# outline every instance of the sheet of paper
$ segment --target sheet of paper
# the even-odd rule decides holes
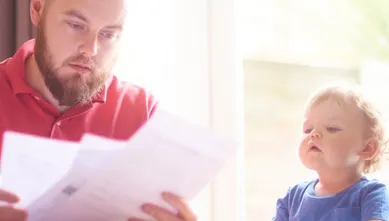
[[[92,176],[85,175],[82,168],[73,169],[72,173],[43,198],[47,201],[36,206],[29,221],[47,221],[51,220],[62,221],[62,220],[87,221],[126,220],[130,217],[136,217],[148,220],[154,220],[139,210],[142,203],[149,202],[154,203],[174,212],[160,197],[160,192],[169,191],[178,194],[189,200],[193,199],[212,179],[226,162],[235,152],[237,148],[237,144],[220,137],[211,132],[165,112],[161,111],[155,113],[152,119],[126,144],[126,148],[117,150],[119,153],[109,160]],[[106,146],[115,146],[115,142],[98,140]]]
[[[98,171],[98,167],[102,166],[103,164],[107,162],[118,153],[119,150],[124,149],[126,145],[126,141],[119,141],[103,138],[102,137],[90,134],[85,134],[80,143],[80,149],[74,164],[81,164],[97,171]]]
[[[148,123],[142,128],[127,142],[120,142],[90,135],[86,135],[80,143],[77,151],[77,144],[74,148],[77,155],[74,160],[75,153],[66,155],[60,151],[53,153],[47,152],[54,166],[55,161],[69,159],[60,163],[64,168],[65,173],[58,169],[57,180],[54,185],[44,191],[33,203],[23,204],[28,206],[29,216],[28,221],[105,221],[109,220],[118,221],[124,221],[131,217],[137,217],[146,220],[154,220],[139,210],[141,204],[148,202],[156,204],[174,212],[174,210],[162,200],[160,194],[164,191],[169,191],[182,196],[189,201],[195,197],[213,178],[229,158],[233,156],[238,145],[207,130],[178,117],[163,111],[157,111]],[[52,141],[36,139],[27,143],[36,142],[36,146],[40,146],[42,151],[53,147]],[[23,147],[23,144],[13,139],[8,138],[6,145]],[[13,190],[22,191],[22,197],[30,195],[24,190],[27,186],[19,184],[19,188]],[[32,163],[34,166],[43,164],[48,159],[44,158]],[[55,148],[69,149],[70,144],[65,144],[61,147],[57,143]],[[20,148],[19,154],[25,154],[25,148]],[[34,157],[35,152],[31,151],[26,154]],[[24,182],[33,182],[31,176]],[[42,178],[36,185],[47,178]],[[28,190],[36,190],[39,188],[35,187]],[[71,167],[67,166],[71,162],[73,162]],[[5,165],[12,165],[11,161]]]
[[[21,197],[20,206],[27,207],[37,199],[41,195],[56,184],[70,169],[78,151],[79,145],[76,143],[53,140],[10,132],[4,134],[3,144],[1,166],[1,175],[2,179],[1,188],[17,194]]]
[[[54,220],[75,220],[73,221],[82,220],[88,221],[82,218],[78,211],[84,210],[84,205],[78,203],[74,205],[77,207],[72,209],[72,213],[69,213],[68,203],[79,189],[88,188],[88,183],[93,182],[95,176],[100,176],[100,169],[112,161],[114,156],[120,153],[125,148],[126,142],[111,140],[89,134],[85,134],[80,143],[80,148],[77,156],[73,164],[66,176],[59,181],[56,186],[52,188],[44,194],[32,205],[28,207],[29,215],[29,221]],[[92,212],[94,213],[98,213],[99,208]],[[67,213],[62,216],[61,213]]]

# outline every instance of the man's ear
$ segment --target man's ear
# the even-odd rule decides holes
[[[378,152],[379,148],[379,144],[378,140],[374,138],[370,138],[366,143],[364,148],[359,154],[360,157],[365,160],[371,160]]]
[[[34,26],[37,26],[39,23],[43,15],[44,11],[45,1],[48,1],[46,0],[31,0],[30,3],[30,13],[31,21]]]

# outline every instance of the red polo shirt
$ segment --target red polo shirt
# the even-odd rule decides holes
[[[4,131],[14,131],[51,138],[75,141],[79,141],[83,134],[90,133],[110,138],[119,139],[127,139],[148,120],[155,108],[157,103],[153,96],[144,89],[125,82],[120,81],[115,77],[107,83],[101,93],[89,104],[72,108],[61,114],[55,107],[44,100],[41,95],[29,87],[26,81],[25,61],[33,52],[35,41],[33,40],[27,42],[18,50],[14,56],[0,63],[0,149]]]

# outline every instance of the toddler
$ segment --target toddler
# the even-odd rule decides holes
[[[277,200],[276,207],[276,214],[272,221],[389,221],[389,194],[386,185],[374,179],[368,179],[366,175],[376,171],[383,159],[386,143],[383,123],[380,115],[376,108],[354,86],[340,84],[327,86],[313,94],[306,107],[303,126],[303,134],[299,148],[299,156],[303,165],[309,169],[316,171],[318,178],[308,182],[303,182],[289,188],[285,196]]]

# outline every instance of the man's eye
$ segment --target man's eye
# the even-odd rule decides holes
[[[116,36],[116,34],[115,33],[107,32],[102,32],[101,34],[104,38],[111,39],[115,38]]]
[[[68,24],[71,28],[76,29],[82,30],[85,28],[83,26],[76,23],[70,22],[68,22]]]

